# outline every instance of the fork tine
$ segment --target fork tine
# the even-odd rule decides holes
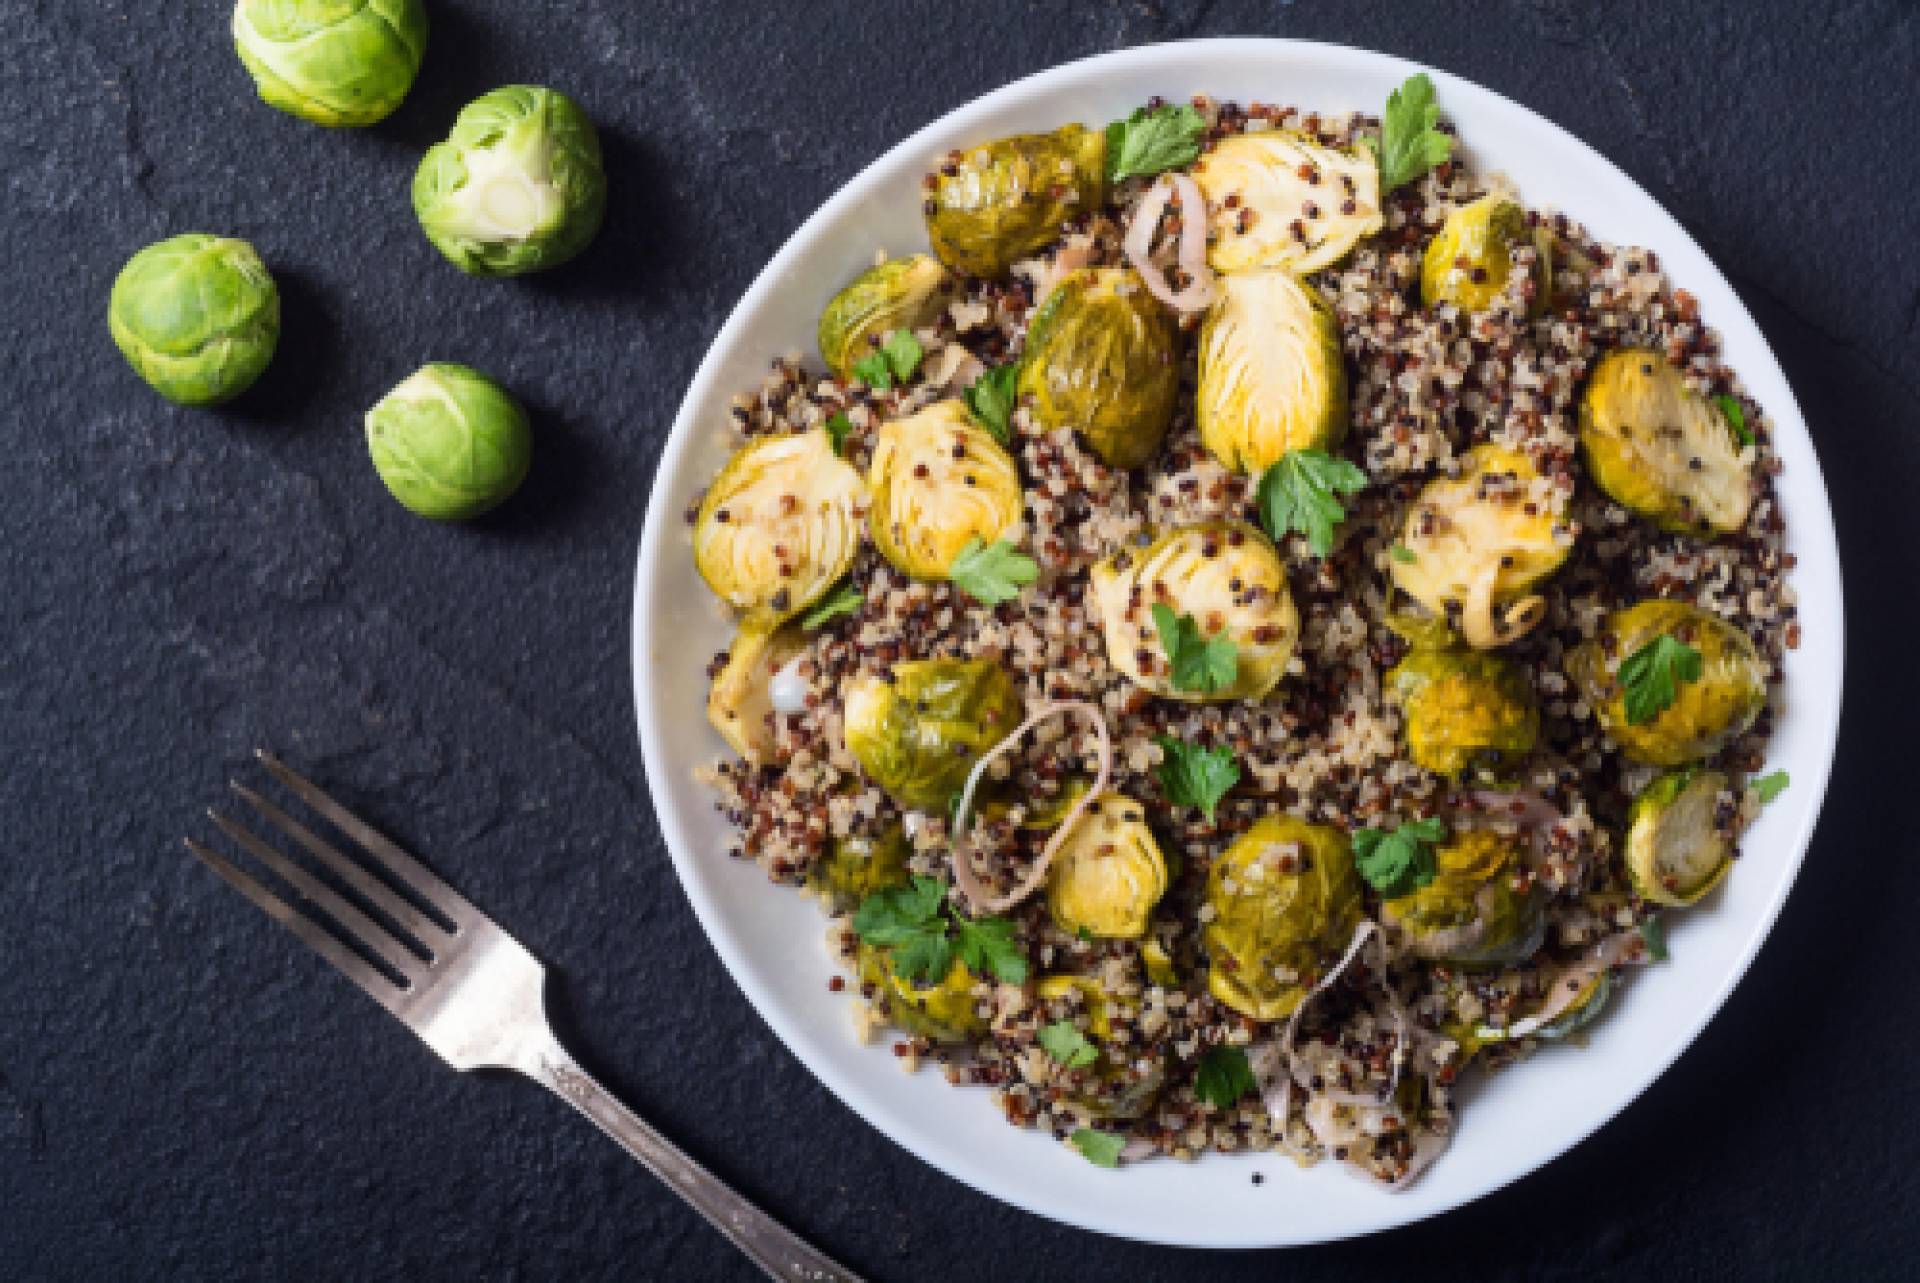
[[[384,862],[389,871],[437,909],[456,929],[483,917],[470,903],[401,848],[266,750],[256,750],[256,756],[277,779],[374,857]]]
[[[321,908],[410,982],[416,982],[423,976],[426,964],[399,943],[389,931],[375,923],[356,907],[235,821],[209,808],[208,815],[226,835],[270,867],[278,876],[297,890],[303,898]]]
[[[294,909],[264,886],[211,849],[188,837],[184,843],[190,851],[225,881],[269,916],[287,928],[390,1012],[400,1016],[398,1002],[402,995],[389,978],[344,945],[312,919]]]

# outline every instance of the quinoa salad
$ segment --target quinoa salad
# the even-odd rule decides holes
[[[1800,643],[1766,410],[1746,396],[1697,303],[1649,250],[1608,244],[1474,164],[1418,75],[1373,115],[1216,100],[1150,101],[1125,118],[985,141],[931,160],[921,192],[929,248],[875,259],[823,309],[815,359],[792,354],[733,402],[729,462],[687,509],[692,557],[738,631],[708,666],[710,720],[731,751],[700,773],[736,832],[732,853],[821,904],[823,944],[853,1032],[913,1070],[988,1089],[954,1101],[1044,1131],[1099,1166],[1251,1150],[1336,1162],[1390,1188],[1411,1181],[1446,1148],[1462,1076],[1505,1066],[1549,1043],[1598,1039],[1633,967],[1663,961],[1666,915],[1710,911],[1748,824],[1788,781],[1765,762],[1785,652]]]

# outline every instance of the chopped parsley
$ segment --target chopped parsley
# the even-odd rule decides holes
[[[1679,684],[1699,681],[1703,671],[1702,657],[1699,651],[1667,634],[1661,634],[1638,649],[1621,663],[1617,675],[1623,691],[1627,721],[1631,726],[1649,723],[1676,702]]]
[[[1017,597],[1021,588],[1034,582],[1038,577],[1038,566],[1031,558],[1019,552],[1012,542],[1004,539],[988,546],[977,536],[973,536],[949,566],[948,577],[955,586],[985,605],[998,605]]]
[[[1394,561],[1404,564],[1413,564],[1417,561],[1417,557],[1413,550],[1402,544],[1396,543],[1390,548],[1390,555]]]
[[[1390,832],[1369,828],[1354,831],[1352,841],[1356,867],[1367,882],[1386,898],[1397,898],[1430,884],[1436,875],[1437,865],[1433,845],[1447,837],[1446,825],[1436,817],[1404,824]]]
[[[1277,541],[1295,530],[1305,535],[1314,554],[1324,558],[1332,548],[1334,527],[1347,515],[1339,496],[1359,493],[1367,484],[1366,474],[1351,462],[1333,457],[1323,451],[1311,448],[1292,450],[1263,472],[1256,488],[1255,505],[1264,526]]]
[[[1207,1050],[1200,1059],[1194,1084],[1194,1094],[1200,1099],[1223,1109],[1230,1108],[1241,1099],[1257,1090],[1258,1085],[1244,1050],[1238,1046],[1218,1045]]]
[[[1242,776],[1231,749],[1198,747],[1168,736],[1159,736],[1155,738],[1165,756],[1156,773],[1170,802],[1175,805],[1199,807],[1209,822],[1213,821],[1217,804]]]
[[[1011,443],[1011,418],[1017,402],[1016,387],[1018,365],[1009,363],[987,371],[965,390],[963,399],[973,418],[1003,445]]]
[[[1125,1138],[1118,1134],[1082,1127],[1071,1134],[1070,1141],[1089,1162],[1102,1167],[1113,1168],[1118,1166],[1121,1152],[1125,1146]]]
[[[1783,769],[1777,769],[1767,775],[1751,780],[1748,785],[1762,804],[1770,804],[1786,790],[1790,782],[1788,772]]]
[[[811,607],[801,618],[802,629],[811,630],[817,629],[839,616],[857,613],[865,605],[865,597],[861,589],[849,582],[844,582]]]
[[[1171,668],[1171,683],[1175,690],[1211,693],[1230,687],[1238,674],[1237,648],[1231,639],[1223,636],[1204,638],[1191,615],[1178,614],[1162,603],[1154,603],[1151,612]]]
[[[1067,1069],[1083,1068],[1093,1064],[1098,1058],[1098,1049],[1070,1020],[1059,1020],[1040,1029],[1036,1038],[1042,1048],[1057,1062]]]
[[[991,974],[1010,984],[1024,984],[1028,970],[1028,960],[1013,939],[1013,923],[1008,919],[996,917],[973,919],[959,917],[954,923],[957,934],[956,948],[963,963],[977,975]]]
[[[999,918],[971,919],[952,917],[944,885],[937,879],[915,875],[908,886],[887,889],[868,896],[854,913],[853,928],[860,939],[888,953],[897,976],[916,984],[929,985],[944,980],[956,956],[976,975],[991,974],[1010,984],[1024,983],[1028,968],[1027,960],[1012,939],[1012,922]]]
[[[1640,925],[1640,930],[1651,960],[1657,962],[1667,961],[1669,957],[1664,924],[1661,918],[1655,914]]]
[[[1118,182],[1128,178],[1150,176],[1192,164],[1199,157],[1206,130],[1205,118],[1190,104],[1167,104],[1153,109],[1139,108],[1124,120],[1109,123],[1106,132],[1106,165],[1108,182]]]
[[[850,419],[844,411],[839,411],[830,417],[823,426],[836,455],[844,455],[844,444],[853,426]]]
[[[892,332],[877,350],[860,359],[853,366],[854,375],[870,388],[884,391],[892,388],[896,380],[903,383],[912,377],[924,356],[924,348],[910,330],[899,329]]]
[[[1383,196],[1449,159],[1454,139],[1437,128],[1439,114],[1433,83],[1424,71],[1409,78],[1389,96],[1382,121],[1381,138],[1376,150],[1380,174],[1380,189]]]
[[[1742,447],[1751,446],[1755,441],[1754,434],[1747,424],[1743,407],[1737,399],[1729,395],[1722,394],[1715,397],[1714,401],[1724,416],[1734,436]]]

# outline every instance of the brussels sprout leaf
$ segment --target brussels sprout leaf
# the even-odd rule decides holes
[[[1699,651],[1667,634],[1661,634],[1626,658],[1619,667],[1618,677],[1623,690],[1627,722],[1634,726],[1651,721],[1677,701],[1679,684],[1698,681],[1702,674],[1702,657]]]
[[[984,604],[999,605],[1018,596],[1020,588],[1038,579],[1038,566],[1032,559],[1019,552],[1012,542],[1004,539],[987,546],[976,536],[969,539],[949,567],[948,578],[960,589]]]
[[[1763,805],[1771,803],[1789,786],[1789,775],[1784,769],[1777,769],[1767,775],[1751,780],[1748,787],[1752,790]]]
[[[1647,919],[1639,928],[1648,951],[1648,956],[1652,961],[1661,962],[1667,961],[1669,956],[1664,925],[1660,917],[1656,915]]]
[[[1754,444],[1755,436],[1747,424],[1744,410],[1740,402],[1732,396],[1722,394],[1714,398],[1716,404],[1726,419],[1733,434],[1742,447]]]
[[[1237,677],[1237,648],[1232,640],[1223,636],[1204,638],[1191,614],[1178,615],[1163,603],[1153,603],[1152,614],[1171,669],[1171,684],[1177,690],[1211,693],[1229,687]]]
[[[1102,1167],[1113,1168],[1118,1166],[1121,1152],[1125,1146],[1125,1138],[1118,1134],[1099,1131],[1092,1128],[1082,1127],[1071,1134],[1070,1141],[1089,1162]]]
[[[974,919],[956,918],[958,952],[963,962],[977,975],[991,974],[1010,985],[1025,982],[1028,970],[1027,958],[1012,937],[1013,923],[1007,919],[996,917]]]
[[[1439,117],[1433,83],[1426,73],[1416,73],[1389,96],[1382,122],[1381,138],[1376,147],[1382,196],[1450,158],[1454,140],[1436,128]]]
[[[1098,1057],[1098,1050],[1070,1020],[1061,1020],[1045,1026],[1038,1032],[1037,1041],[1050,1056],[1064,1067],[1069,1069],[1082,1068],[1094,1063]]]
[[[865,604],[865,595],[857,586],[843,581],[839,586],[818,602],[803,615],[801,623],[804,630],[818,629],[836,617],[857,613]]]
[[[1176,805],[1200,807],[1210,823],[1215,817],[1215,808],[1220,800],[1240,778],[1241,772],[1230,749],[1197,747],[1168,736],[1160,736],[1156,739],[1165,756],[1157,774],[1170,802]]]
[[[1222,1109],[1230,1108],[1238,1101],[1257,1090],[1258,1085],[1244,1050],[1238,1046],[1220,1045],[1211,1048],[1201,1057],[1194,1084],[1195,1096]]]
[[[1192,164],[1199,157],[1207,126],[1200,112],[1188,104],[1167,104],[1150,111],[1140,107],[1124,120],[1110,123],[1106,131],[1106,164],[1108,181],[1117,182],[1127,178],[1150,176]]]
[[[834,451],[838,455],[844,455],[844,447],[846,439],[853,427],[850,419],[843,410],[831,416],[823,425]]]
[[[1012,923],[1002,918],[948,920],[945,886],[937,879],[915,875],[908,886],[877,892],[863,900],[853,916],[853,929],[864,942],[887,951],[898,976],[920,985],[943,981],[956,955],[977,975],[992,974],[1009,983],[1023,983],[1027,972],[1027,960],[1012,938]]]
[[[1369,827],[1354,831],[1352,841],[1356,867],[1369,884],[1387,898],[1396,898],[1431,884],[1438,870],[1432,846],[1446,837],[1446,825],[1436,817],[1402,825],[1391,833]]]
[[[965,404],[975,420],[1005,446],[1011,442],[1011,418],[1016,405],[1015,387],[1018,371],[1017,365],[1009,363],[986,372],[964,391]]]
[[[1263,473],[1256,488],[1255,503],[1263,525],[1277,541],[1295,530],[1305,535],[1314,554],[1323,557],[1331,551],[1334,528],[1347,514],[1338,496],[1356,494],[1367,486],[1366,473],[1350,462],[1311,448],[1291,450]]]

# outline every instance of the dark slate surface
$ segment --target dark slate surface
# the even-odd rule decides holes
[[[178,849],[252,745],[275,744],[423,850],[557,968],[566,1029],[617,1089],[727,1177],[873,1278],[1370,1278],[1422,1269],[1437,1278],[1907,1274],[1920,1210],[1911,1070],[1920,870],[1911,847],[1910,712],[1920,701],[1906,630],[1920,528],[1908,513],[1920,483],[1917,19],[1911,4],[1255,3],[802,4],[437,2],[430,60],[405,108],[377,129],[329,135],[259,105],[228,44],[221,0],[0,0],[0,309],[0,602],[0,1273],[13,1278],[751,1278],[750,1271],[631,1162],[530,1084],[453,1075]],[[626,648],[632,559],[660,439],[698,358],[736,296],[804,214],[898,136],[993,85],[1093,51],[1207,32],[1305,35],[1384,49],[1464,74],[1537,108],[1613,156],[1681,217],[1739,284],[1795,382],[1830,475],[1851,579],[1851,693],[1835,784],[1806,874],[1754,970],[1696,1048],[1613,1126],[1543,1172],[1454,1216],[1370,1241],[1278,1256],[1187,1254],[1095,1239],[993,1204],[898,1151],[818,1087],[752,1014],[698,931],[659,844],[634,739]],[[415,159],[468,97],[512,79],[565,87],[602,123],[614,188],[607,231],[578,266],[522,283],[468,282],[436,257],[415,229],[405,193]],[[190,228],[248,236],[275,267],[287,305],[282,355],[254,393],[221,414],[173,411],[135,382],[109,344],[102,316],[111,275],[141,243]],[[540,425],[534,475],[511,507],[471,528],[433,528],[393,505],[368,470],[358,416],[424,358],[472,361],[524,394]]]

